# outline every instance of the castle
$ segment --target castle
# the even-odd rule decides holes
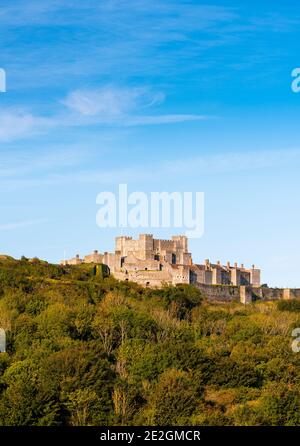
[[[232,266],[229,261],[224,266],[218,261],[212,264],[208,259],[202,264],[193,264],[192,256],[188,249],[188,240],[186,236],[175,235],[169,240],[154,239],[152,234],[141,234],[137,240],[124,236],[116,237],[114,253],[105,252],[101,254],[97,250],[81,259],[79,255],[69,260],[62,260],[61,265],[104,264],[108,266],[112,274],[119,280],[135,282],[145,287],[160,287],[164,285],[195,284],[209,300],[224,302],[239,301],[245,304],[258,299],[267,300],[294,299],[300,299],[300,289],[280,288],[271,288],[261,285],[260,281],[261,271],[253,265],[246,269],[242,263],[239,267],[235,262]]]
[[[193,264],[192,256],[188,249],[188,240],[186,236],[173,236],[171,240],[154,239],[152,234],[141,234],[136,241],[131,237],[121,236],[116,238],[114,254],[106,252],[102,254],[96,251],[81,259],[79,255],[72,259],[60,262],[66,265],[77,265],[83,263],[102,263],[108,265],[110,271],[117,279],[122,280],[134,281],[146,287],[159,287],[165,284],[173,285],[180,284],[224,285],[241,286],[250,286],[256,288],[260,287],[260,270],[253,265],[250,269],[245,268],[243,264],[239,266],[235,262],[232,266],[229,261],[225,266],[219,262],[211,263],[208,259],[202,264]]]

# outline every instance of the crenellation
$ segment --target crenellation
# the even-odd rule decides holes
[[[96,250],[82,259],[78,256],[74,259],[64,262],[64,264],[101,263],[107,264],[113,274],[119,279],[136,281],[144,286],[161,286],[165,283],[175,285],[179,283],[190,283],[207,285],[260,286],[260,270],[253,265],[251,269],[245,269],[243,263],[240,268],[236,262],[231,266],[229,261],[224,265],[218,260],[216,264],[211,263],[209,259],[205,259],[201,266],[193,263],[191,254],[188,249],[188,238],[183,235],[175,235],[170,239],[155,239],[152,234],[140,234],[136,240],[129,236],[120,236],[115,238],[115,252],[101,254]]]
[[[137,240],[127,236],[116,237],[114,253],[105,252],[101,254],[97,249],[82,259],[79,254],[69,260],[61,261],[62,265],[79,265],[83,263],[106,264],[116,279],[135,282],[146,287],[160,288],[165,285],[192,284],[198,287],[206,295],[208,299],[226,302],[237,301],[247,304],[258,299],[263,300],[300,299],[300,289],[283,289],[261,286],[261,271],[254,264],[248,269],[242,262],[239,267],[237,262],[231,264],[228,260],[224,266],[219,260],[214,264],[209,259],[205,259],[202,265],[193,263],[191,254],[188,249],[188,239],[184,236],[173,236],[171,240],[154,239],[152,234],[141,234]]]

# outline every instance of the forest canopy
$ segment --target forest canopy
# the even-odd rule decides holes
[[[300,425],[300,390],[299,365],[300,353],[292,352],[292,330],[300,325],[300,313],[299,302],[257,302],[245,306],[238,303],[210,303],[196,287],[185,285],[163,288],[159,290],[145,289],[133,283],[119,282],[107,275],[106,269],[88,265],[65,267],[50,264],[37,260],[2,258],[0,262],[0,326],[6,331],[7,341],[6,352],[0,353],[0,425],[256,425]]]

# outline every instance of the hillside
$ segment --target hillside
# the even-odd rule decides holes
[[[0,425],[243,425],[300,425],[300,386],[299,365],[300,353],[292,353],[292,328],[300,327],[300,315],[298,302],[270,303],[257,302],[246,306],[236,303],[218,304],[208,303],[199,290],[190,286],[169,287],[161,290],[144,289],[133,283],[119,282],[107,276],[105,268],[91,266],[63,267],[36,260],[30,261],[24,258],[20,262],[4,256],[0,260],[0,326],[7,332],[7,353],[0,353]]]

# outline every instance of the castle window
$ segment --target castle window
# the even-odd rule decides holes
[[[176,264],[176,254],[172,253],[172,264]]]

